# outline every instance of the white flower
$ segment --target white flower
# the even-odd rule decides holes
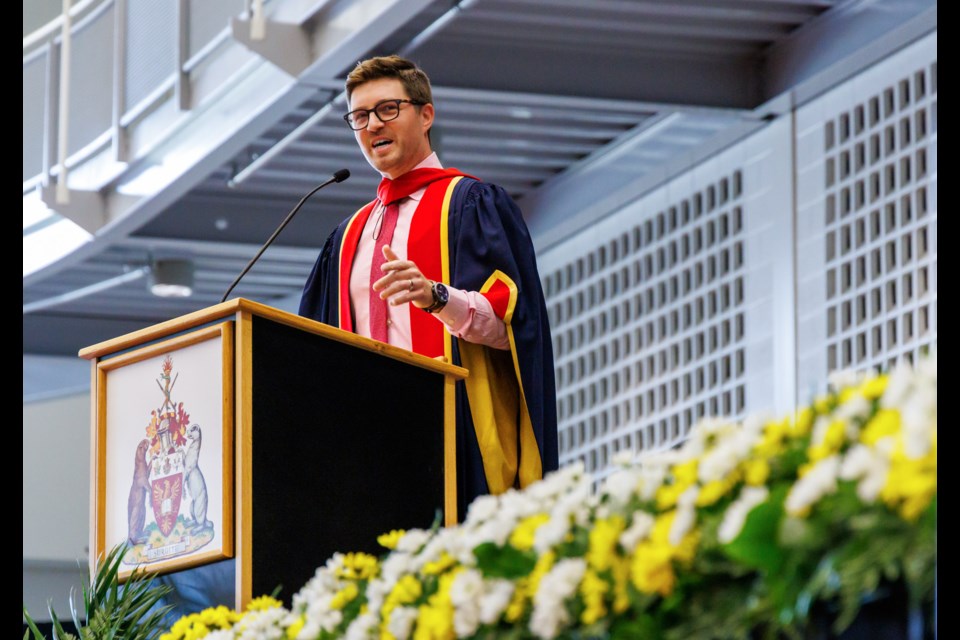
[[[378,619],[375,613],[368,612],[359,616],[352,621],[346,630],[345,637],[346,640],[374,640],[380,637],[378,625]]]
[[[601,492],[604,494],[609,495],[614,502],[620,505],[627,503],[638,489],[640,482],[640,476],[636,469],[627,468],[618,470],[608,477],[604,483]]]
[[[756,442],[762,438],[766,425],[774,419],[774,416],[765,412],[758,412],[745,418],[742,424],[742,431],[749,436],[751,440],[751,444]]]
[[[749,446],[740,445],[738,435],[731,433],[725,440],[703,455],[698,465],[698,477],[703,484],[721,480],[729,475],[749,452]]]
[[[484,594],[480,601],[480,622],[484,624],[492,624],[498,621],[501,615],[508,605],[514,593],[515,587],[511,581],[503,579],[485,581]]]
[[[371,611],[379,612],[383,605],[385,599],[400,578],[404,575],[413,572],[414,561],[410,554],[396,551],[389,554],[381,566],[380,575],[368,583],[367,590],[368,606]]]
[[[935,386],[916,387],[909,401],[905,403],[901,409],[901,418],[902,422],[905,454],[910,458],[920,458],[928,453],[932,445],[932,439],[937,427],[937,394]]]
[[[639,482],[639,495],[642,500],[647,501],[654,499],[658,490],[662,485],[669,471],[671,464],[643,464],[638,468]]]
[[[241,632],[237,636],[237,640],[280,640],[284,638],[285,632],[280,622],[289,614],[284,608],[274,608],[245,613],[241,622],[234,627]]]
[[[682,505],[678,500],[678,507],[669,534],[669,540],[670,544],[676,546],[680,544],[684,537],[694,525],[696,521],[696,509],[695,502],[688,502]]]
[[[863,374],[850,369],[845,369],[832,372],[828,376],[828,384],[831,389],[835,390],[839,390],[844,388],[858,385],[863,378]]]
[[[218,630],[212,631],[204,636],[204,640],[235,640],[235,635],[233,629],[220,629]]]
[[[307,637],[318,635],[320,630],[332,631],[342,620],[342,611],[331,607],[332,596],[323,596],[308,602],[304,611],[305,621],[304,629],[317,630],[317,632],[312,634],[308,634]]]
[[[885,408],[898,408],[910,401],[913,390],[917,377],[916,372],[905,366],[898,366],[892,370],[888,378],[884,392],[880,400],[881,406]]]
[[[819,415],[815,420],[812,428],[811,439],[811,445],[822,445],[824,441],[831,422],[827,416]]]
[[[725,513],[724,518],[718,530],[718,539],[723,543],[730,543],[738,536],[742,529],[746,519],[752,509],[766,500],[769,494],[767,487],[745,487],[741,492],[738,498],[730,505]]]
[[[430,531],[418,529],[412,529],[407,531],[399,540],[396,546],[396,551],[413,553],[417,551],[429,540],[432,535]]]
[[[542,480],[528,487],[524,492],[539,501],[553,501],[559,496],[571,490],[581,482],[585,475],[582,461],[578,461],[550,473]]]
[[[851,395],[847,401],[837,407],[833,414],[833,419],[839,419],[845,421],[846,425],[846,435],[848,439],[853,440],[857,438],[859,433],[859,428],[857,425],[862,423],[870,414],[872,410],[871,402],[861,394],[857,393]]]
[[[480,623],[480,600],[484,589],[482,573],[475,570],[467,570],[459,573],[454,579],[450,589],[450,599],[454,607],[454,628],[458,637],[465,637],[475,633]]]
[[[575,593],[586,569],[586,561],[580,558],[574,559],[567,558],[559,561],[541,580],[534,598],[534,606],[529,625],[529,630],[540,638],[553,639],[570,621],[570,616],[564,604],[565,600]]]
[[[799,515],[808,507],[812,505],[825,495],[836,491],[840,462],[839,456],[833,455],[820,461],[792,486],[785,502],[785,508],[790,515]]]
[[[858,480],[857,491],[859,497],[865,502],[872,502],[876,500],[886,481],[890,465],[889,454],[893,447],[893,438],[887,437],[877,442],[875,447],[871,447],[861,444],[854,445],[845,455],[839,474],[840,478],[848,480]]]
[[[409,637],[411,631],[418,614],[418,609],[411,607],[401,606],[392,610],[387,625],[387,629],[393,636],[399,640],[403,640]]]
[[[573,523],[585,525],[589,522],[589,499],[590,493],[589,478],[583,477],[571,488],[569,493],[559,498],[550,513],[550,519],[536,530],[534,537],[534,548],[538,553],[542,553],[560,543],[568,532]]]
[[[499,500],[497,496],[493,495],[483,495],[478,497],[470,504],[463,526],[468,527],[477,525],[485,521],[496,514],[499,507]]]
[[[631,524],[620,536],[619,541],[622,547],[629,550],[634,549],[637,544],[648,537],[653,528],[656,519],[649,513],[642,511],[638,511],[633,514],[633,520]]]
[[[534,540],[533,547],[540,555],[558,544],[563,540],[570,528],[570,518],[569,514],[563,513],[555,513],[547,522],[537,528],[534,534]]]

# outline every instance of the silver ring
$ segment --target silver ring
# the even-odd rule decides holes
[[[413,279],[410,279],[409,282],[409,291],[414,291],[414,283]]]

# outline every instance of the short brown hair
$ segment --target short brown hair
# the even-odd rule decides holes
[[[433,102],[430,81],[426,74],[414,62],[395,55],[370,58],[360,62],[347,76],[345,87],[348,101],[356,87],[371,81],[383,78],[394,78],[399,79],[411,100],[425,104]]]

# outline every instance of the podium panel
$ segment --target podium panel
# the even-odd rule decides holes
[[[280,584],[284,601],[311,578],[315,569],[335,552],[363,551],[379,555],[376,537],[392,528],[428,528],[442,514],[444,505],[444,452],[438,426],[443,424],[443,376],[369,351],[358,350],[341,342],[320,341],[305,333],[265,318],[253,317],[252,337],[254,372],[252,402],[252,529],[253,595],[269,594]]]
[[[92,362],[92,446],[91,561],[128,537],[125,530],[104,525],[126,515],[113,511],[150,509],[147,494],[131,491],[121,506],[115,496],[108,500],[106,471],[115,455],[129,456],[119,447],[108,448],[111,413],[107,411],[106,372],[145,355],[165,359],[171,346],[198,343],[215,330],[221,334],[222,358],[196,360],[195,370],[181,371],[181,380],[201,381],[207,376],[230,381],[221,391],[207,384],[202,392],[211,406],[221,405],[232,429],[223,429],[223,481],[222,494],[234,503],[223,508],[223,541],[216,554],[199,555],[187,562],[149,560],[175,544],[163,536],[170,527],[149,526],[150,537],[135,537],[138,565],[181,591],[171,598],[187,613],[220,603],[242,609],[252,597],[273,593],[286,602],[335,551],[381,553],[375,538],[394,528],[421,528],[457,522],[455,383],[467,375],[466,370],[243,299],[236,299],[84,349],[79,354]],[[181,455],[169,442],[186,441],[191,426],[184,420],[163,427],[170,430],[159,449],[169,457]],[[197,513],[198,492],[185,486],[176,505],[183,513]],[[164,516],[177,522],[177,513]],[[190,516],[179,516],[189,526]]]

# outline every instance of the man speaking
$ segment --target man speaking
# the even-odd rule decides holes
[[[546,308],[529,233],[518,207],[503,189],[453,169],[445,169],[431,147],[430,132],[435,116],[429,79],[413,62],[396,56],[371,58],[358,64],[345,80],[349,111],[344,117],[368,162],[383,176],[374,200],[343,221],[328,238],[303,290],[299,314],[430,357],[442,357],[471,371],[469,377],[456,386],[458,498],[461,521],[468,503],[478,495],[525,487],[558,467],[555,385],[552,350]],[[397,409],[416,412],[418,403],[413,397],[409,406]]]

